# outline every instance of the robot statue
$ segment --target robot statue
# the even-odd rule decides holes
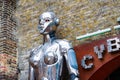
[[[70,80],[79,80],[79,76],[78,67],[76,59],[75,53],[72,46],[71,45],[67,40],[56,39],[55,34],[57,28],[59,24],[59,19],[57,18],[53,12],[44,12],[39,18],[39,23],[38,28],[40,32],[43,36],[43,44],[37,47],[30,51],[29,64],[30,62],[29,73],[29,80],[63,80],[62,77],[62,72],[64,71],[64,67],[65,67],[63,64],[65,61],[69,75]]]

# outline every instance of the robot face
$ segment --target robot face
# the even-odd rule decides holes
[[[41,34],[47,34],[52,31],[53,24],[55,27],[54,21],[55,23],[54,18],[55,20],[55,14],[51,12],[46,12],[44,13],[40,16],[38,28]]]

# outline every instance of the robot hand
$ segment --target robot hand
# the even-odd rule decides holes
[[[79,80],[79,78],[75,78],[74,80]]]
[[[74,74],[71,74],[70,76],[70,80],[79,80],[79,76]]]

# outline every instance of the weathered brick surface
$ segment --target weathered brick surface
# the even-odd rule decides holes
[[[15,34],[16,27],[16,23],[13,17],[13,13],[15,12],[16,5],[16,1],[14,0],[0,0],[0,80],[16,80],[17,78],[17,73],[16,75],[17,69],[17,57],[16,57],[17,55],[16,46],[17,48],[15,35],[16,33]]]
[[[23,79],[24,75],[21,74],[23,73],[27,73],[28,67],[28,57],[29,55],[28,51],[29,49],[39,45],[42,43],[42,37],[39,33],[37,29],[38,19],[39,15],[45,11],[51,11],[55,12],[60,19],[60,25],[58,28],[57,34],[58,38],[64,38],[70,40],[73,44],[75,46],[86,42],[90,42],[94,40],[106,37],[111,36],[116,34],[116,31],[112,30],[112,32],[107,34],[89,38],[90,39],[85,39],[80,41],[76,40],[76,37],[84,34],[96,31],[102,29],[109,28],[113,28],[113,26],[117,25],[116,19],[118,18],[116,17],[120,17],[120,0],[20,0],[18,3],[16,15],[18,20],[17,19],[18,25],[17,29],[18,47],[18,52],[19,58],[18,56],[20,70],[22,71],[20,75],[21,80],[27,80],[27,78]]]
[[[17,66],[16,63],[17,65],[16,59],[17,58],[13,56],[8,54],[0,54],[0,80],[4,79],[7,80],[16,80],[17,78],[17,73],[16,75],[17,70]]]

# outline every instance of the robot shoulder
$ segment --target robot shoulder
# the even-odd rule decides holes
[[[57,41],[63,50],[66,49],[67,51],[71,48],[73,48],[71,43],[69,43],[71,42],[65,39],[60,39],[58,40]]]
[[[39,46],[34,48],[30,50],[30,56],[35,55],[40,49],[42,45]]]

